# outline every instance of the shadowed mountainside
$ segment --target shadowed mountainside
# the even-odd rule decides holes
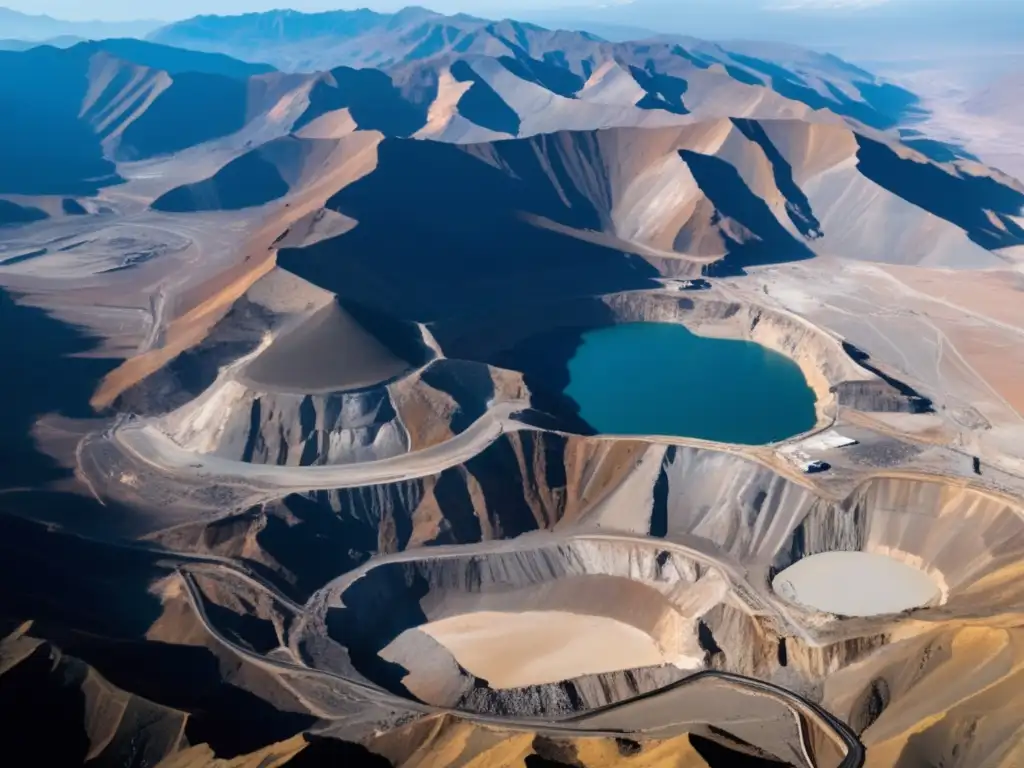
[[[3,394],[20,405],[0,423],[0,437],[3,446],[0,450],[0,489],[41,485],[70,473],[67,469],[56,466],[52,459],[37,451],[32,434],[33,423],[46,414],[58,413],[65,416],[83,418],[92,415],[87,401],[99,380],[117,364],[113,361],[82,355],[95,347],[97,341],[89,338],[79,330],[51,317],[42,309],[22,304],[6,290],[0,288],[0,326],[18,331],[0,335],[0,354],[19,375],[3,377]]]
[[[0,199],[0,226],[11,224],[20,224],[43,220],[48,218],[45,212],[37,208],[19,205],[10,201]]]
[[[164,71],[172,75],[184,73],[214,74],[242,79],[275,71],[271,65],[244,62],[222,54],[188,50],[130,38],[114,38],[77,43],[72,49],[80,54],[90,55],[104,53],[130,63]]]
[[[953,222],[965,230],[973,242],[988,248],[998,248],[1021,244],[1024,240],[1024,228],[1010,217],[1019,217],[1024,207],[1024,192],[988,177],[978,177],[899,156],[893,148],[859,135],[858,166],[862,173],[895,194],[946,220]],[[966,200],[975,201],[976,205],[965,205]]]
[[[321,116],[342,109],[348,109],[355,123],[366,130],[379,130],[387,135],[398,136],[409,136],[423,126],[426,116],[427,104],[417,104],[407,98],[385,73],[372,69],[354,69],[350,67],[338,67],[320,76],[310,90],[308,107],[293,124],[293,130],[298,131]]]
[[[648,285],[656,271],[640,260],[615,250],[560,236],[523,220],[517,212],[531,211],[583,227],[599,224],[593,207],[566,207],[550,187],[506,174],[455,146],[427,142],[386,140],[380,145],[377,170],[333,196],[326,207],[358,220],[361,224],[340,240],[329,240],[300,251],[282,251],[279,262],[287,269],[346,298],[406,320],[430,321],[495,304],[501,297],[527,292],[539,299],[588,294]],[[343,240],[347,257],[340,261],[333,254]],[[478,248],[482,238],[491,244],[485,253]],[[444,167],[443,181],[439,184],[436,171]]]
[[[113,160],[136,160],[167,154],[236,132],[265,109],[271,108],[279,80],[271,67],[247,64],[222,55],[181,50],[138,40],[123,39],[80,43],[64,50],[44,45],[24,51],[0,51],[0,97],[15,119],[4,121],[0,129],[0,193],[89,195],[120,180]]]
[[[139,159],[172,153],[206,141],[233,133],[245,125],[247,109],[247,88],[245,82],[232,77],[199,73],[185,72],[175,76],[167,89],[163,91],[146,111],[124,129],[122,134],[120,154],[131,159]],[[195,110],[201,111],[203,120],[195,120]]]
[[[44,47],[22,52],[0,52],[0,98],[17,120],[9,119],[0,123],[0,193],[45,194],[93,194],[99,187],[118,181],[114,164],[105,158],[98,136],[78,117],[89,86],[81,54]]]
[[[214,210],[235,210],[260,205],[284,196],[290,188],[274,164],[264,158],[258,149],[231,161],[210,179],[174,189],[157,199],[152,205],[155,210],[171,212]]]
[[[456,145],[386,138],[377,148],[376,167],[332,196],[325,208],[358,223],[345,233],[299,250],[285,249],[280,255],[281,266],[347,299],[408,321],[433,322],[483,311],[504,296],[529,295],[533,303],[640,288],[664,270],[693,275],[705,267],[714,275],[737,274],[752,266],[807,259],[820,252],[863,261],[888,258],[887,242],[900,241],[899,255],[909,264],[942,258],[947,266],[962,267],[996,261],[986,250],[1024,242],[1009,214],[1021,193],[993,178],[932,164],[919,155],[902,155],[840,127],[808,125],[797,121],[739,121],[719,120],[678,128],[564,132],[516,140]],[[881,210],[901,211],[900,227],[881,220],[876,227],[852,227],[845,214],[851,195],[861,195]],[[902,172],[904,167],[945,182],[940,198],[933,183],[916,183]],[[990,216],[1007,223],[996,238],[977,235],[994,231]],[[865,161],[864,146],[881,148]]]

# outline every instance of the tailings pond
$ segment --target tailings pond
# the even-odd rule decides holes
[[[568,363],[569,383],[564,393],[579,405],[579,415],[599,434],[681,436],[738,444],[764,444],[784,439],[811,429],[816,424],[815,397],[798,366],[788,358],[753,342],[700,337],[681,325],[662,323],[631,323],[585,332],[578,350]]]
[[[773,589],[787,600],[815,609],[839,615],[864,617],[897,613],[936,602],[941,596],[939,588],[926,573],[910,565],[877,553],[857,551],[835,551],[816,554],[799,561],[776,576],[773,582]]]

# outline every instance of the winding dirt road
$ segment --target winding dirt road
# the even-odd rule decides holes
[[[327,682],[357,689],[371,698],[394,707],[425,714],[448,714],[470,722],[499,727],[507,730],[534,731],[570,737],[586,736],[616,738],[630,735],[643,736],[632,732],[588,728],[585,723],[588,718],[653,700],[678,691],[706,679],[723,681],[741,688],[782,700],[802,717],[815,721],[844,746],[846,753],[839,768],[859,768],[864,764],[865,750],[857,736],[847,725],[816,704],[780,687],[761,681],[729,673],[714,671],[699,672],[664,688],[582,714],[569,716],[563,719],[511,718],[485,715],[433,706],[396,696],[375,686],[326,671],[263,656],[241,646],[224,636],[209,619],[200,590],[188,570],[188,565],[179,570],[189,602],[207,632],[219,643],[230,651],[270,672],[319,678]],[[802,746],[806,753],[810,742],[806,723],[799,718]],[[665,722],[658,726],[666,728],[683,723]],[[330,720],[329,713],[317,713]]]
[[[374,461],[325,466],[299,467],[253,464],[185,450],[150,422],[127,423],[112,431],[111,436],[126,452],[161,471],[186,474],[196,478],[223,478],[251,483],[255,487],[277,490],[283,493],[301,490],[330,490],[406,481],[433,475],[468,461],[481,453],[506,432],[531,428],[511,418],[513,414],[530,407],[528,401],[514,401],[496,405],[461,433],[438,445],[393,457]]]

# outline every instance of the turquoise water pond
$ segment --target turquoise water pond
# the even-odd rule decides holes
[[[597,431],[605,434],[682,436],[722,442],[754,445],[777,441],[811,429],[816,422],[815,397],[798,366],[787,357],[753,342],[699,337],[680,325],[661,323],[630,323],[586,332],[577,351],[568,364],[570,382],[564,392],[580,407],[580,416]]]

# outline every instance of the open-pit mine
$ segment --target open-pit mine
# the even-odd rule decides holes
[[[798,69],[698,41],[611,44],[589,35],[406,10],[338,47],[336,68],[312,74],[137,41],[0,52],[0,95],[13,104],[0,135],[0,310],[6,403],[0,471],[0,700],[16,753],[35,754],[34,764],[195,768],[277,766],[600,766],[1005,767],[1024,763],[1024,184],[970,157],[900,138],[913,97],[835,58],[808,53]]]

